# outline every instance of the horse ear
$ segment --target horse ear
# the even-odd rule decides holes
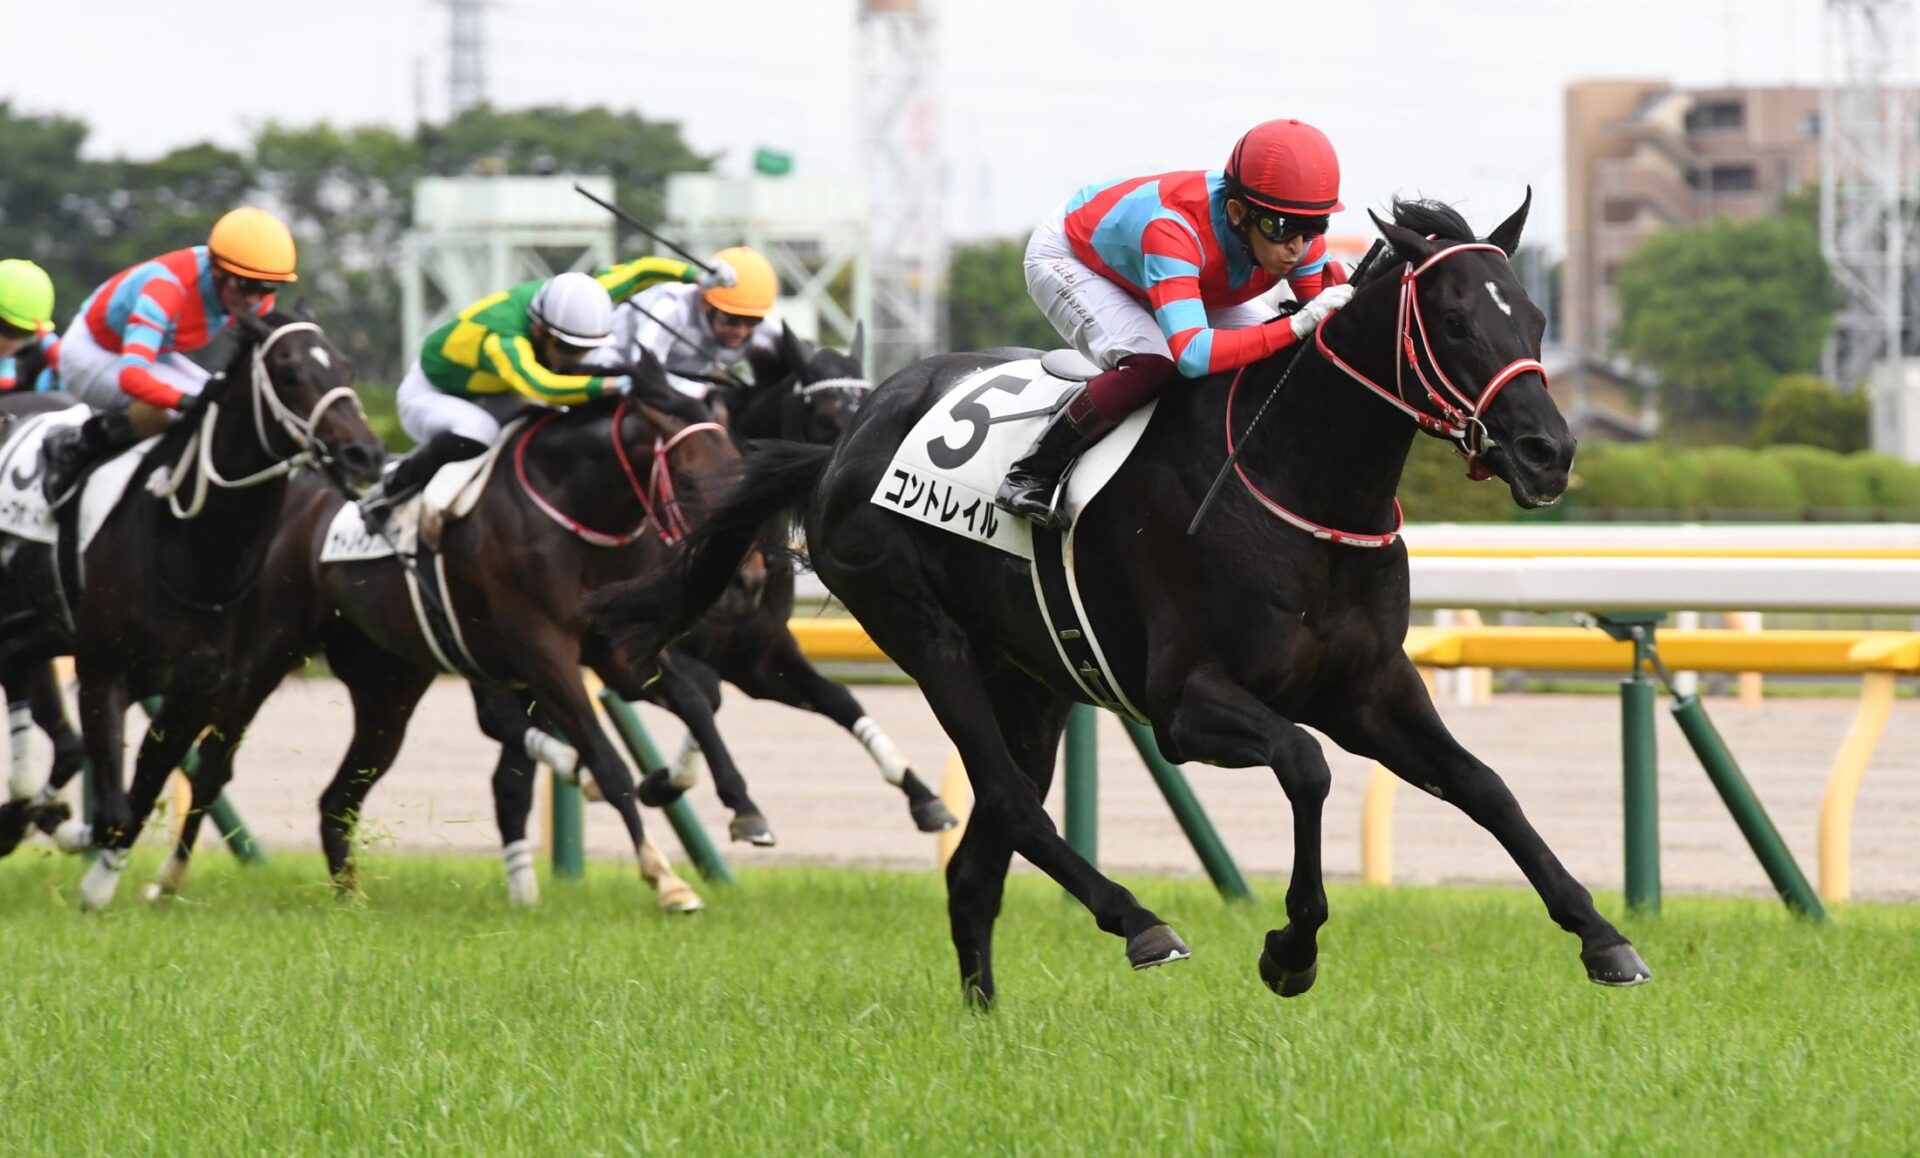
[[[1435,250],[1433,243],[1423,236],[1396,223],[1384,220],[1370,209],[1369,216],[1400,258],[1404,261],[1417,264],[1433,254]]]
[[[248,341],[256,343],[263,341],[272,333],[272,328],[264,319],[254,312],[247,310],[231,315],[235,325],[241,336]]]
[[[308,322],[316,322],[317,318],[309,299],[302,297],[293,307],[292,312],[298,319]]]
[[[860,320],[856,325],[849,351],[849,355],[861,373],[865,373],[864,345],[865,343],[864,320]]]
[[[1489,235],[1488,241],[1498,246],[1511,258],[1517,250],[1522,232],[1529,212],[1531,200],[1531,188],[1529,184],[1521,206]]]
[[[804,369],[807,364],[807,356],[800,341],[785,321],[782,321],[779,345],[782,356],[788,366],[796,373]]]

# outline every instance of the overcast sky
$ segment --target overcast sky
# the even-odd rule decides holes
[[[1822,0],[1281,0],[1221,3],[1135,0],[926,0],[936,13],[950,229],[957,235],[1019,234],[1078,185],[1137,173],[1217,166],[1240,131],[1269,116],[1298,116],[1326,130],[1343,158],[1347,229],[1365,227],[1357,211],[1403,191],[1454,199],[1484,232],[1515,206],[1528,182],[1537,190],[1531,238],[1562,247],[1562,86],[1576,78],[1639,76],[1693,83],[1817,84],[1823,79]],[[429,119],[444,115],[447,10],[429,0],[142,0],[72,0],[56,5],[0,0],[0,12],[39,12],[27,36],[11,38],[0,67],[0,96],[28,109],[78,114],[94,126],[93,153],[147,156],[199,139],[238,144],[261,121],[412,124],[421,87]],[[742,169],[760,143],[790,150],[805,173],[851,173],[859,164],[854,111],[855,2],[847,0],[496,0],[487,12],[489,95],[495,106],[602,103],[680,122],[694,149],[724,153],[723,168]]]

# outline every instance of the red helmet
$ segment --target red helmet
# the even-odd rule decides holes
[[[1339,165],[1332,143],[1317,129],[1296,119],[1275,119],[1253,127],[1236,144],[1224,170],[1232,194],[1258,207],[1282,214],[1324,216],[1344,209],[1339,199]]]

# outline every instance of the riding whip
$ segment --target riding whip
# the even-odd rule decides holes
[[[710,274],[714,272],[712,266],[696,257],[687,250],[641,222],[635,217],[615,204],[599,197],[576,182],[573,187],[575,191],[608,211],[623,223],[669,249],[703,272]]]
[[[623,305],[631,308],[660,327],[664,331],[696,354],[704,353],[701,347],[662,319],[639,305],[636,300],[628,299]],[[724,365],[719,365],[720,372],[728,380],[723,385],[729,384],[746,390],[749,385]],[[683,377],[693,377],[701,380],[712,381],[711,377],[704,375],[679,375]]]
[[[1303,339],[1293,357],[1242,434],[1239,445],[1235,447],[1215,477],[1189,525],[1186,532],[1189,537],[1195,534],[1201,522],[1213,503],[1226,479],[1235,467],[1238,457],[1250,440],[1253,430],[1271,402],[1276,397],[1304,356],[1306,343]],[[1386,244],[1383,239],[1376,239],[1348,279],[1348,284],[1358,285]]]

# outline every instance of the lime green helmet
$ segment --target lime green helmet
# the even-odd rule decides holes
[[[48,274],[34,262],[23,259],[0,260],[0,322],[19,330],[36,331],[52,320],[55,302],[54,286]]]

